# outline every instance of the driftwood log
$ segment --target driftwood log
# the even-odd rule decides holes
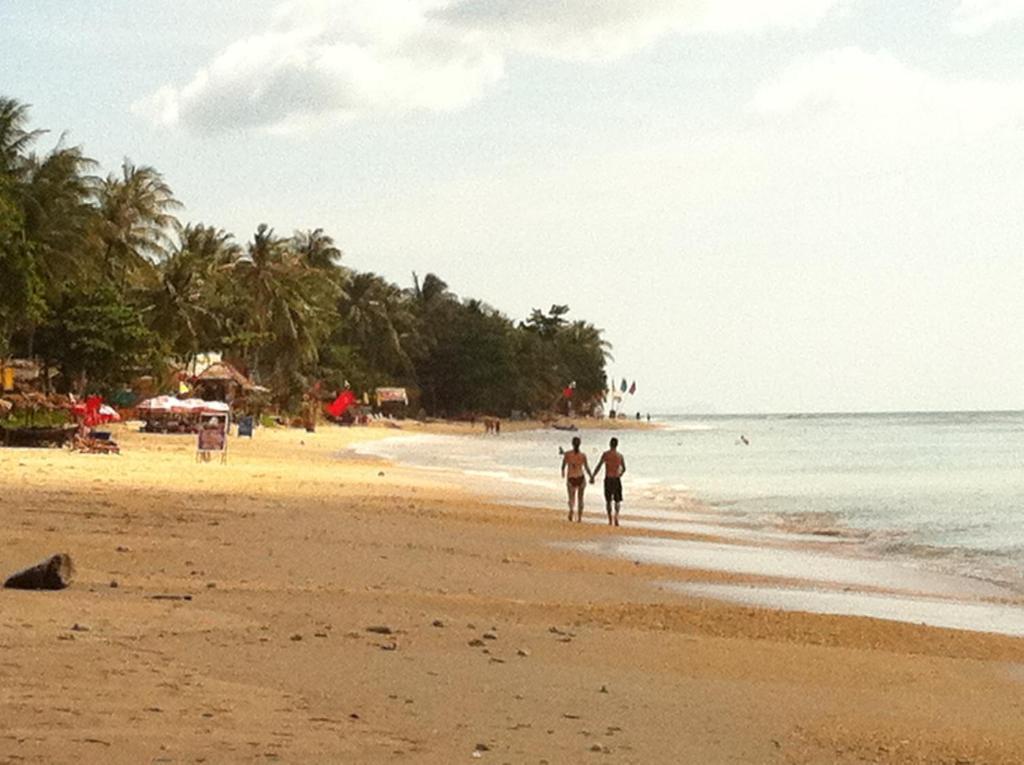
[[[3,587],[10,589],[37,590],[58,590],[66,588],[70,583],[74,571],[72,561],[68,554],[57,554],[42,562],[11,575],[4,583]]]

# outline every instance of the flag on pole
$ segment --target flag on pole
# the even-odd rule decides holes
[[[636,391],[637,387],[635,382],[634,380],[630,386],[629,391],[629,395],[634,395]]]
[[[625,378],[624,377],[621,383],[621,388],[620,388],[623,393],[627,391],[628,385],[627,387],[627,382]]]

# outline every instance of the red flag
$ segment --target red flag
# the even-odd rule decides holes
[[[568,386],[563,389],[563,397],[567,399],[572,398],[574,390],[572,386]]]
[[[356,396],[349,388],[340,393],[334,401],[327,407],[327,411],[332,417],[337,418],[341,416],[356,400]]]
[[[635,381],[633,381],[629,389],[629,394],[631,395],[635,394],[637,386]]]

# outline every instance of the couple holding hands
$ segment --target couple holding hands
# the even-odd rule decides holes
[[[604,492],[609,525],[619,526],[619,513],[622,501],[622,489],[621,476],[625,473],[626,467],[623,455],[617,451],[618,438],[611,438],[608,450],[603,453],[595,469],[591,472],[586,454],[580,451],[580,437],[573,437],[571,450],[563,453],[561,472],[567,481],[569,520],[573,521],[573,514],[575,509],[577,523],[582,519],[584,493],[587,476],[592,484],[603,466],[605,470]]]

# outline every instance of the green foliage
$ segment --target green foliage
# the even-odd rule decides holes
[[[198,224],[181,226],[174,214],[182,207],[157,169],[125,161],[116,173],[94,178],[95,164],[77,147],[58,145],[40,155],[31,150],[43,133],[28,129],[28,108],[12,99],[0,98],[0,354],[36,356],[60,372],[55,384],[62,389],[100,391],[127,386],[139,374],[161,377],[169,363],[186,364],[203,352],[220,352],[269,389],[279,407],[294,410],[315,385],[328,393],[349,384],[359,393],[384,385],[404,385],[429,414],[540,412],[560,405],[563,386],[576,381],[575,407],[583,412],[603,396],[608,345],[594,325],[569,319],[569,306],[556,304],[517,323],[478,300],[460,298],[434,273],[405,290],[377,274],[347,269],[336,242],[319,227],[282,238],[264,223],[244,246],[220,228]]]
[[[164,339],[173,355],[186,363],[204,350],[221,346],[226,333],[226,316],[230,303],[225,297],[223,272],[232,268],[241,254],[241,249],[227,232],[200,224],[189,225],[181,231],[178,243],[158,266],[153,284],[143,292],[142,301],[147,307],[150,327]]]
[[[0,359],[9,353],[11,336],[16,328],[31,318],[38,318],[44,309],[40,296],[42,289],[31,253],[31,244],[25,240],[23,233],[23,220],[18,209],[0,184]]]
[[[131,379],[144,370],[153,369],[159,354],[159,340],[145,325],[136,310],[112,287],[107,286],[88,292],[69,292],[64,295],[62,301],[39,331],[40,350],[46,360],[60,371],[67,387],[79,393],[90,391],[109,391],[119,386],[124,380]]]
[[[171,241],[171,233],[180,227],[172,212],[181,207],[160,173],[148,166],[138,167],[125,158],[119,175],[111,174],[96,184],[96,209],[94,229],[102,250],[102,273],[108,279],[117,281],[123,286],[140,284],[152,276],[153,263],[166,257]]]
[[[57,427],[68,424],[71,420],[69,412],[62,410],[44,410],[34,411],[23,409],[17,409],[5,417],[0,417],[0,429],[6,429],[15,430],[25,428],[44,428]]]

